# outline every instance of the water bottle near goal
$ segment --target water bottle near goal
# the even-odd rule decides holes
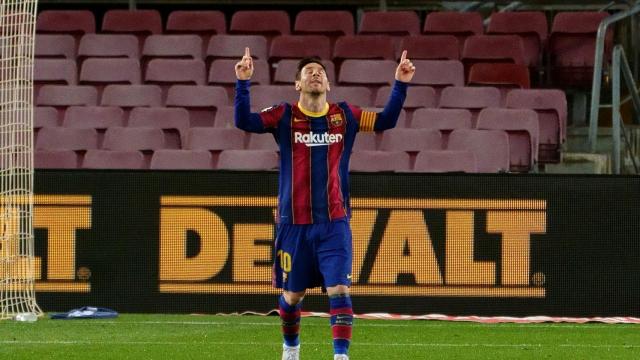
[[[23,312],[25,313],[20,313],[15,316],[15,320],[19,322],[36,322],[37,320],[37,316],[35,313],[29,312]]]

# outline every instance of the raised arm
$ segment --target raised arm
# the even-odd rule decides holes
[[[395,127],[406,97],[406,93],[408,84],[412,79],[415,73],[415,67],[409,59],[407,59],[407,52],[405,49],[402,53],[400,62],[395,73],[395,82],[389,97],[388,101],[383,110],[384,111],[378,113],[373,129],[375,131],[383,131]]]
[[[267,131],[263,118],[260,114],[251,112],[250,97],[250,79],[254,72],[253,62],[250,54],[250,50],[247,46],[243,57],[235,66],[236,77],[237,77],[234,105],[235,109],[234,114],[235,125],[240,129],[250,132],[263,133]]]

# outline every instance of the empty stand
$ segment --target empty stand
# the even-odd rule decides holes
[[[127,34],[86,34],[81,38],[78,50],[78,56],[80,61],[90,57],[101,57],[116,58],[123,57],[137,60],[139,56],[139,45],[138,38],[133,35]]]
[[[147,168],[144,156],[141,152],[133,150],[89,150],[85,155],[81,167],[87,169],[143,169]]]
[[[297,103],[299,98],[299,94],[292,85],[257,85],[251,87],[251,104],[252,110],[257,111],[279,104],[282,102]]]
[[[166,150],[159,150],[154,152],[150,164],[150,169],[163,170],[208,170],[213,168],[213,161],[211,153],[208,151],[196,150]]]
[[[456,36],[461,47],[464,45],[466,38],[472,35],[478,35],[484,32],[483,20],[481,14],[477,12],[460,12],[438,11],[427,13],[423,29],[423,33],[428,34],[447,34]]]
[[[456,37],[452,35],[419,35],[417,36],[407,36],[403,38],[400,45],[400,49],[407,50],[408,57],[413,60],[421,59],[424,60],[458,60],[460,57],[460,46]]]
[[[509,146],[509,140],[508,135],[505,131],[499,130],[456,129],[450,134],[448,146],[447,150],[469,151],[475,154],[477,162],[477,169],[479,173],[488,173],[505,172],[509,170],[510,163]]]
[[[268,49],[266,37],[259,35],[218,35],[212,37],[209,41],[206,54],[207,62],[211,62],[213,59],[220,58],[225,58],[236,59],[236,61],[242,58],[246,47],[250,48],[252,58],[254,59],[267,60],[268,54]]]
[[[157,128],[163,130],[164,134],[164,148],[169,149],[179,149],[183,146],[187,131],[190,125],[189,120],[189,115],[188,111],[182,108],[148,107],[135,108],[130,112],[128,125],[131,127],[142,127]]]
[[[124,126],[125,121],[124,112],[121,108],[117,107],[80,106],[72,106],[67,109],[63,122],[63,126],[73,128],[91,128],[101,130],[105,130],[110,127],[119,126]]]
[[[480,63],[511,63],[529,66],[525,61],[524,54],[524,47],[521,37],[514,35],[474,35],[466,39],[461,55],[461,60],[465,66],[465,72],[468,74],[470,68],[473,64]]]
[[[214,127],[223,128],[235,128],[235,123],[234,116],[235,110],[234,106],[222,106],[217,108],[213,125]]]
[[[102,148],[106,150],[142,151],[152,151],[161,149],[165,147],[164,135],[161,129],[148,127],[110,127],[105,134]]]
[[[58,126],[58,112],[55,107],[45,106],[35,106],[33,112],[34,116],[33,125],[34,129],[38,129],[44,127],[53,127]]]
[[[101,31],[105,33],[129,33],[139,35],[140,39],[152,34],[158,34],[162,33],[162,21],[159,11],[151,9],[143,10],[131,10],[113,9],[105,12],[102,23]]]
[[[436,91],[436,95],[439,97],[443,88],[450,86],[462,86],[465,84],[464,77],[464,68],[462,62],[455,60],[411,60],[417,69],[412,82],[413,85],[424,85],[432,87]]]
[[[362,14],[358,34],[373,34],[404,35],[418,35],[420,32],[420,20],[416,12],[412,11],[367,11]]]
[[[394,83],[395,72],[398,64],[392,60],[346,60],[341,64],[338,80],[339,83],[345,85],[362,85],[372,87],[377,87]]]
[[[333,51],[333,60],[338,64],[345,59],[381,59],[394,60],[396,57],[395,52],[394,43],[391,37],[387,35],[346,35],[337,39]]]
[[[247,149],[254,150],[260,150],[279,151],[279,147],[274,138],[273,134],[268,133],[264,134],[258,134],[254,133],[250,135],[248,144]]]
[[[449,134],[456,129],[472,129],[472,115],[470,111],[466,109],[418,109],[414,112],[411,124],[411,128],[422,129],[431,129],[440,131],[441,135],[443,149],[447,149]]]
[[[167,18],[166,29],[166,33],[180,33],[197,34],[201,36],[206,43],[209,37],[215,34],[222,34],[226,33],[226,21],[224,13],[220,11],[210,10],[177,10],[171,12]]]
[[[35,49],[34,56],[37,58],[54,58],[75,59],[76,53],[76,41],[73,36],[66,34],[38,34],[35,38]]]
[[[381,135],[371,132],[360,132],[356,137],[353,147],[353,152],[366,151],[373,151],[377,150],[379,137],[381,139]]]
[[[331,45],[330,40],[327,36],[321,35],[282,35],[274,38],[271,42],[269,54],[269,61],[274,62],[283,59],[297,59],[314,56],[318,56],[322,59],[331,59]]]
[[[546,17],[544,13],[539,11],[521,11],[517,12],[497,12],[492,14],[487,29],[487,34],[511,34],[521,36],[524,48],[525,62],[531,67],[538,67],[541,63],[542,55],[548,36],[548,25]]]
[[[478,172],[476,161],[476,157],[474,153],[470,151],[442,150],[438,150],[436,151],[421,151],[416,157],[413,171],[418,172],[438,173],[447,172],[459,172],[474,173]]]
[[[98,97],[98,91],[92,86],[75,86],[53,85],[45,85],[39,90],[36,102],[37,106],[52,106],[60,108],[65,108],[69,106],[90,106],[97,105]]]
[[[36,58],[34,62],[34,67],[33,80],[35,85],[54,84],[60,84],[73,85],[77,84],[77,70],[75,60],[65,59],[44,59]]]
[[[142,51],[142,55],[145,61],[155,58],[171,58],[194,59],[202,59],[203,49],[202,37],[191,34],[185,34],[183,35],[152,35],[146,38]]]
[[[36,31],[39,33],[64,33],[77,34],[94,33],[96,30],[96,24],[94,14],[88,10],[44,10],[38,14],[36,26]]]
[[[181,107],[186,109],[189,113],[190,126],[194,127],[199,126],[213,126],[214,120],[218,108],[230,105],[228,95],[224,88],[215,86],[174,85],[169,88],[166,102],[166,106],[171,107]]]
[[[132,84],[130,85],[140,84],[141,80],[141,73],[139,60],[126,58],[88,58],[83,62],[80,74],[80,83],[85,84],[97,85],[118,84]]]
[[[273,82],[275,84],[294,84],[295,80],[295,75],[297,71],[297,66],[300,59],[283,59],[274,64],[275,70]],[[332,84],[336,82],[335,70],[335,66],[331,60],[322,60],[322,63],[325,67],[327,76],[329,80]],[[254,71],[254,77],[256,74]],[[255,59],[254,62],[255,65]],[[252,80],[253,83],[253,77]]]
[[[193,150],[204,150],[215,151],[239,149],[244,149],[245,132],[241,130],[233,128],[213,128],[195,127],[188,130],[186,149]]]
[[[220,153],[216,166],[218,169],[239,170],[273,170],[279,168],[279,162],[277,153],[275,151],[263,150],[225,150]]]
[[[471,66],[468,81],[468,85],[492,86],[507,90],[515,88],[530,88],[530,79],[529,68],[524,65],[505,63],[476,63]]]
[[[467,109],[472,112],[472,121],[475,128],[475,119],[479,111],[484,108],[491,107],[501,107],[501,95],[500,90],[494,87],[459,87],[448,87],[443,90],[440,98],[439,105],[440,108],[452,108]]]
[[[280,10],[243,10],[235,12],[232,16],[229,31],[231,33],[254,34],[261,34],[270,37],[290,33],[291,26],[289,17],[286,11]]]
[[[367,107],[373,105],[372,98],[372,92],[369,88],[362,86],[336,86],[331,88],[327,95],[327,101],[335,103],[345,101],[352,105],[356,105],[362,107]]]
[[[98,146],[98,134],[96,130],[86,128],[82,129],[78,128],[52,127],[44,127],[39,130],[35,150],[53,150],[60,151],[64,150],[69,151],[83,151],[91,149],[96,149]]]
[[[162,92],[159,86],[155,85],[107,85],[103,92],[100,105],[105,106],[117,106],[125,108],[139,107],[148,106],[146,107],[162,106]]]
[[[296,15],[294,27],[294,32],[298,34],[321,34],[334,37],[345,35],[353,35],[355,28],[353,16],[349,11],[337,10],[305,10],[300,12]]]
[[[356,172],[378,172],[401,171],[409,171],[411,168],[411,161],[409,155],[403,151],[375,151],[366,150],[362,151],[354,151],[351,155],[349,165],[350,170]]]
[[[510,171],[515,172],[526,172],[532,170],[538,158],[538,146],[539,130],[537,114],[533,110],[525,109],[508,109],[488,108],[482,110],[479,115],[476,128],[480,129],[497,130],[505,130],[509,136]]]
[[[395,151],[418,152],[424,150],[432,150],[441,148],[441,136],[439,131],[427,129],[408,129],[396,128],[384,132],[380,146],[380,149],[384,151]]]
[[[145,76],[145,82],[151,84],[170,85],[177,84],[205,85],[206,74],[205,65],[202,60],[166,59],[153,59],[148,63]]]
[[[78,155],[72,150],[51,151],[43,150],[34,151],[34,169],[70,169],[77,168],[78,162]]]

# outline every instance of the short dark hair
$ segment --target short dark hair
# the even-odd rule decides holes
[[[311,63],[316,63],[320,65],[326,73],[326,68],[322,62],[321,58],[317,56],[313,56],[311,57],[307,57],[300,60],[298,64],[297,69],[295,76],[295,79],[298,80],[300,79],[302,69],[307,65]]]

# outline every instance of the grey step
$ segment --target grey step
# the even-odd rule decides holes
[[[544,173],[555,174],[611,174],[611,165],[610,156],[606,154],[578,153],[568,152],[562,153],[562,161],[558,164],[548,164],[545,166]]]

